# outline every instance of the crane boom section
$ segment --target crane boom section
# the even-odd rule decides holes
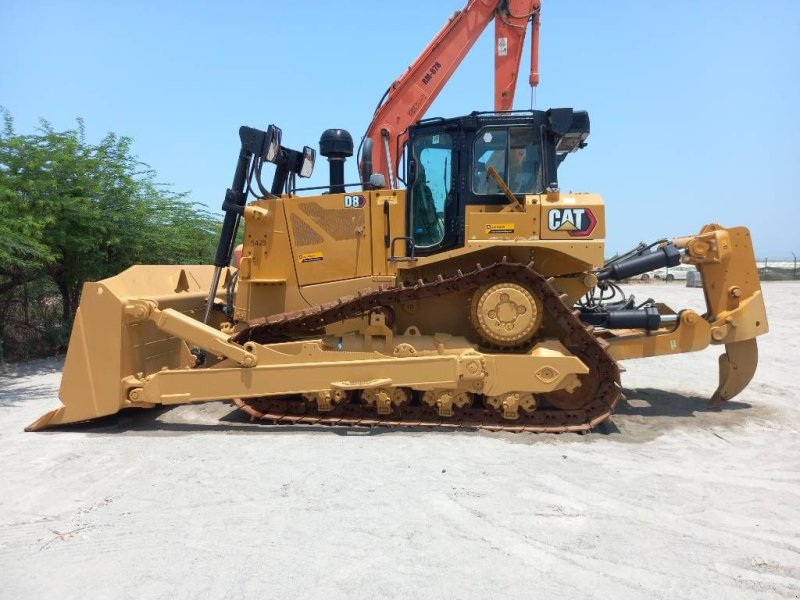
[[[491,21],[495,20],[495,110],[511,110],[528,23],[532,23],[531,66],[529,82],[532,86],[538,85],[538,29],[540,0],[469,0],[465,8],[455,13],[401,77],[391,85],[375,114],[365,136],[371,141],[373,173],[383,173],[389,186],[397,188],[396,171],[400,153],[408,137],[407,128],[412,124],[422,118],[475,42]]]

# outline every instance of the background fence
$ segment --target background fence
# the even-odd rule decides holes
[[[758,268],[759,276],[762,281],[775,281],[796,280],[800,279],[800,267],[798,263],[797,257],[793,256],[788,258],[784,257],[780,258],[760,258],[756,260]]]

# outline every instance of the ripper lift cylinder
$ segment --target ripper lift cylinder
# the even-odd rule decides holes
[[[641,309],[626,309],[610,311],[591,311],[583,312],[580,316],[581,320],[586,323],[591,325],[608,329],[644,329],[650,331],[656,330],[661,326],[662,318],[656,307],[652,306]]]
[[[622,280],[654,270],[664,267],[672,267],[678,265],[680,261],[681,254],[678,248],[674,245],[670,243],[663,246],[654,251],[624,259],[609,266],[608,270],[604,269],[598,276],[598,279],[603,280],[608,279],[617,280]]]

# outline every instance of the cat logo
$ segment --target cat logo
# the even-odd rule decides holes
[[[346,194],[344,197],[344,208],[363,208],[366,204],[366,200],[364,196],[358,195],[353,195]]]
[[[590,235],[594,229],[597,223],[596,218],[590,209],[586,208],[566,208],[562,209],[550,209],[548,216],[548,227],[550,231],[555,231],[568,232],[570,236],[577,237],[585,237]]]

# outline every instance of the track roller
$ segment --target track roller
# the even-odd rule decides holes
[[[513,392],[494,396],[486,396],[484,401],[487,407],[495,410],[501,413],[504,419],[515,420],[519,418],[519,410],[522,409],[526,414],[530,414],[534,412],[536,408],[536,400],[533,394],[524,392]]]
[[[471,406],[471,397],[467,392],[455,390],[430,390],[424,392],[421,397],[423,404],[437,409],[439,416],[446,417],[450,417],[454,416],[454,406],[460,409]]]
[[[346,402],[348,398],[345,390],[338,389],[336,390],[326,390],[310,393],[303,394],[303,398],[308,402],[312,404],[316,404],[317,410],[321,412],[329,412],[333,411],[335,407]]]
[[[399,407],[407,403],[411,397],[409,391],[404,388],[382,388],[376,388],[366,389],[361,392],[361,399],[364,404],[370,406],[376,406],[378,415],[387,415],[392,414],[394,407]]]

